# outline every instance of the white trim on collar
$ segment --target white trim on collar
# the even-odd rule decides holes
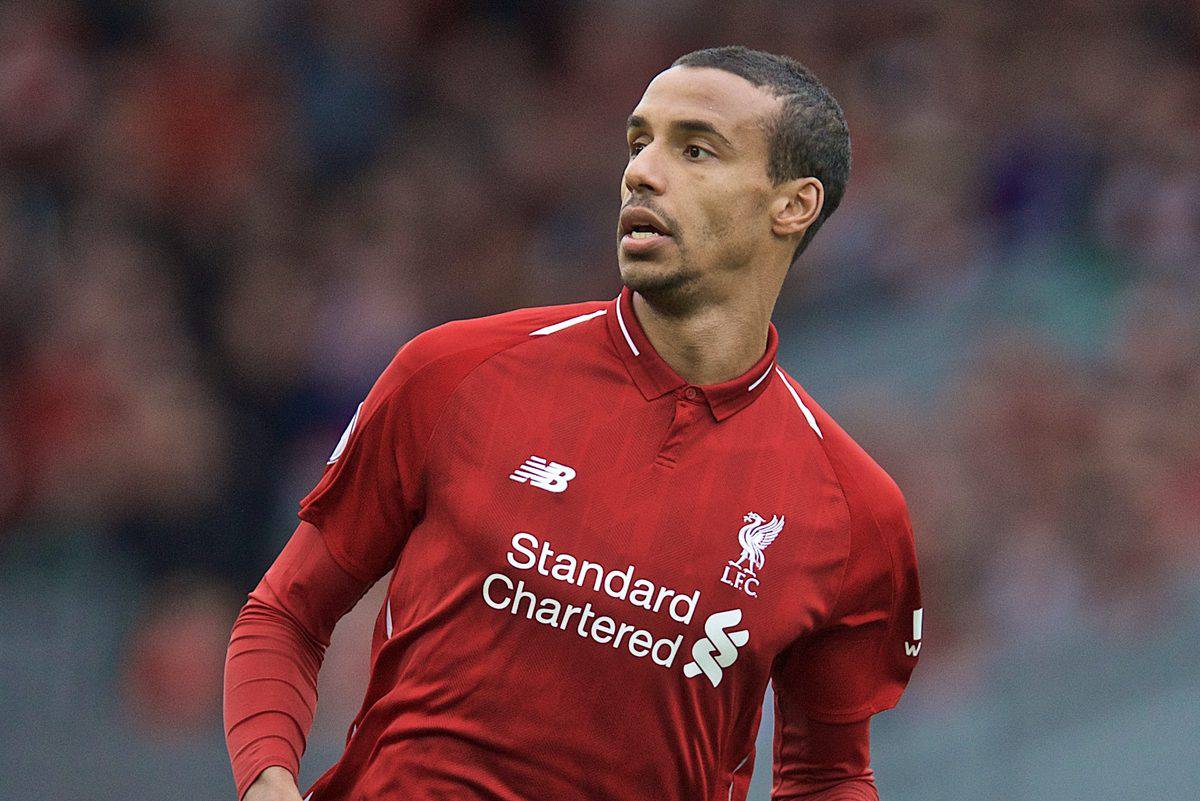
[[[606,313],[607,309],[603,308],[596,311],[576,316],[560,322],[545,326],[534,331],[530,332],[530,336],[539,335],[547,335],[583,322]]]
[[[618,296],[616,304],[617,317],[620,328],[634,356],[640,356],[639,352],[632,340],[625,325],[621,311],[620,295]]]
[[[819,438],[823,439],[823,435],[811,411],[805,405],[795,390],[782,371],[776,366],[776,372],[777,372],[793,398],[805,417],[809,425]]]

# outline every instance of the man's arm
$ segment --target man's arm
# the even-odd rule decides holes
[[[775,770],[772,801],[879,801],[869,757],[869,719],[851,723],[820,723],[806,717],[796,700],[785,691],[776,688],[774,755]]]
[[[295,778],[291,772],[281,767],[275,766],[268,766],[258,777],[249,788],[244,796],[242,801],[302,801]]]
[[[224,710],[226,738],[239,799],[250,801],[296,801],[299,797],[295,780],[317,703],[317,675],[336,622],[353,607],[371,585],[348,574],[331,556],[318,529],[310,523],[302,522],[238,615],[232,631],[225,667]]]
[[[403,346],[380,376],[352,418],[315,488],[300,502],[299,516],[303,522],[242,610],[234,626],[226,663],[225,714],[227,741],[240,798],[260,773],[266,785],[283,771],[295,776],[315,710],[317,674],[334,625],[377,580],[393,569],[424,507],[424,468],[433,436],[458,387],[474,368],[508,345],[526,340],[545,321],[538,311],[454,322],[426,331]],[[262,798],[296,800],[287,793]]]
[[[265,784],[281,772],[263,770],[272,766],[296,773],[315,710],[317,674],[334,625],[375,582],[393,568],[424,507],[424,466],[433,434],[457,387],[475,367],[509,343],[524,341],[540,321],[514,315],[502,326],[484,320],[449,323],[418,335],[399,350],[353,416],[315,488],[300,503],[301,524],[236,619],[227,656],[225,686],[226,733],[239,799],[260,773]],[[286,794],[267,796],[272,799],[295,799]]]
[[[874,801],[878,798],[869,764],[869,721],[872,715],[895,706],[906,687],[920,651],[923,613],[913,532],[904,498],[893,481],[818,407],[826,452],[841,484],[847,510],[847,549],[839,587],[813,629],[778,655],[771,671],[776,703],[775,755],[773,801],[800,799],[826,801]]]

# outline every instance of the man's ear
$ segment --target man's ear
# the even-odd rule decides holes
[[[771,220],[773,233],[782,237],[802,235],[817,218],[823,206],[824,198],[824,187],[816,177],[805,177],[786,182],[778,188],[778,193],[771,205]]]

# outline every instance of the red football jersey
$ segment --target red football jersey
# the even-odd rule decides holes
[[[919,652],[921,610],[912,534],[902,496],[892,480],[776,365],[777,333],[772,324],[765,354],[744,376],[712,386],[690,386],[656,353],[638,324],[627,287],[615,300],[530,309],[447,324],[423,333],[403,347],[360,407],[317,487],[302,501],[300,516],[320,529],[331,554],[347,572],[367,582],[394,570],[372,640],[370,682],[341,759],[311,787],[312,801],[375,799],[744,799],[754,762],[754,742],[768,680],[776,690],[775,790],[786,796],[796,728],[805,719],[833,723],[861,720],[898,702]]]

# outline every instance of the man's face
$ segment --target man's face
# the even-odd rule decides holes
[[[767,171],[767,142],[762,123],[777,112],[781,101],[738,76],[713,68],[673,67],[654,77],[629,119],[627,135],[630,157],[621,186],[622,210],[618,227],[618,258],[622,282],[646,296],[685,305],[713,291],[768,248],[774,240],[768,211],[772,190]]]

